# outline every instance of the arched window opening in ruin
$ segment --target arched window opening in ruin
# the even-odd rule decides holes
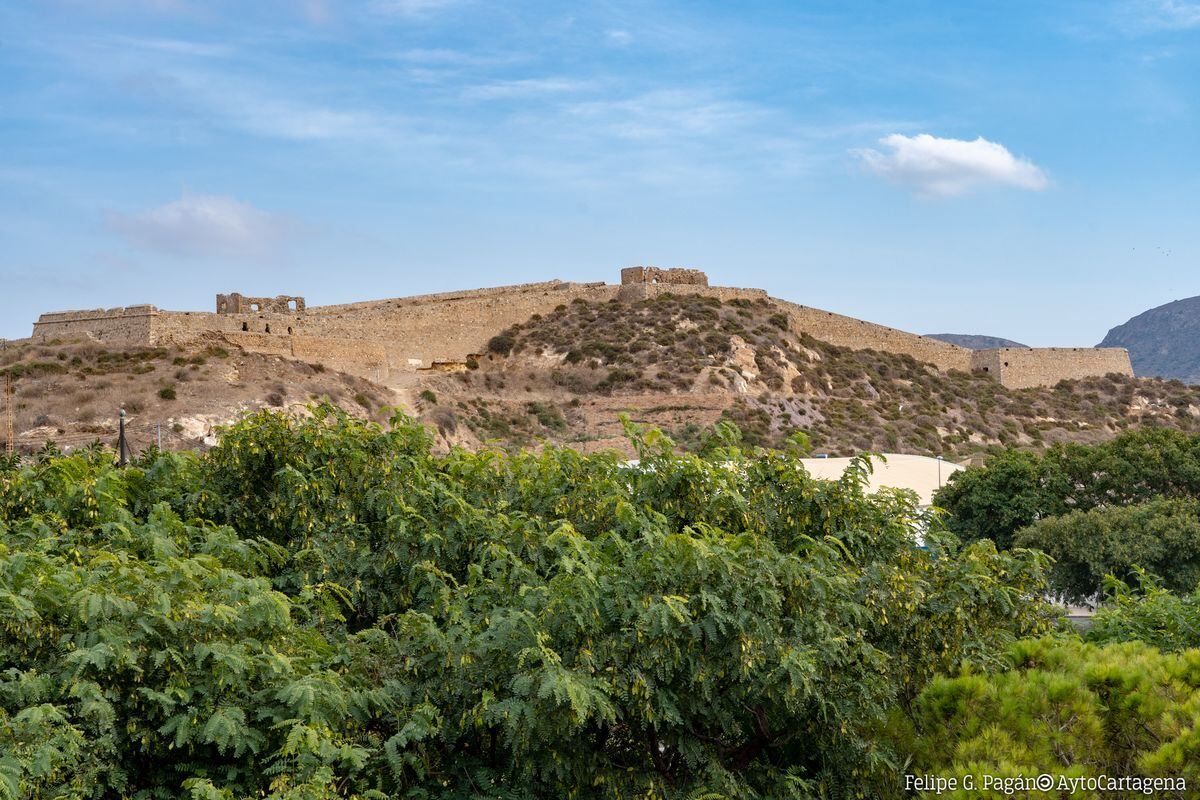
[[[248,331],[248,323],[243,321],[242,326],[242,331]]]
[[[265,326],[265,333],[271,333],[271,331],[269,323],[268,322]]]
[[[287,332],[290,336],[293,332],[293,330],[292,326],[288,326],[287,331]]]
[[[256,303],[252,303],[251,305],[250,303],[250,310],[253,312],[257,312],[261,310],[260,308],[260,304]]]
[[[1009,366],[1009,362],[1005,361],[1004,364],[1005,367],[1007,367]]]

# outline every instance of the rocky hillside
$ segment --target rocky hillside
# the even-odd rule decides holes
[[[161,348],[113,349],[97,343],[70,342],[43,345],[9,344],[0,349],[0,392],[4,374],[12,376],[14,391],[14,430],[19,449],[34,450],[52,440],[65,449],[99,440],[110,444],[116,441],[119,408],[127,410],[127,438],[138,450],[162,439],[163,448],[182,449],[214,443],[215,428],[237,418],[243,411],[265,407],[303,410],[314,400],[327,397],[357,415],[384,419],[385,408],[397,401],[392,392],[367,381],[310,364],[212,347],[198,351]]]
[[[498,334],[489,344],[489,354],[466,372],[426,379],[415,402],[419,411],[448,441],[473,445],[489,440],[516,447],[547,439],[587,449],[621,445],[619,413],[664,429],[683,447],[699,447],[707,429],[721,419],[737,422],[749,443],[781,446],[796,431],[808,433],[815,451],[842,454],[873,450],[940,454],[959,459],[1007,443],[1038,448],[1057,441],[1098,441],[1132,425],[1155,424],[1200,430],[1200,391],[1175,382],[1107,376],[1043,389],[1008,390],[986,376],[959,372],[944,374],[905,355],[843,349],[790,330],[787,316],[767,300],[721,302],[713,298],[668,295],[632,304],[575,302]]]
[[[929,338],[936,339],[962,347],[975,350],[982,349],[990,349],[1008,347],[1025,348],[1029,346],[1006,338],[983,335],[946,333],[938,334],[925,334]]]
[[[1190,384],[1200,383],[1200,296],[1172,302],[1149,310],[1110,330],[1099,347],[1124,347],[1128,349],[1134,370],[1136,375],[1178,379]]]

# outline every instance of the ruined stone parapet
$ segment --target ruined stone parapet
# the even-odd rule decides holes
[[[302,312],[306,309],[304,297],[280,295],[272,298],[268,297],[251,297],[236,293],[216,295],[216,312],[223,314],[254,313],[264,312],[279,313],[291,313]]]
[[[661,268],[650,266],[635,266],[621,269],[621,285],[640,284],[673,284],[697,286],[708,286],[708,280],[706,274],[700,270],[684,268]]]

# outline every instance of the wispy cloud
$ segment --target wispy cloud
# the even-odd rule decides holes
[[[1126,7],[1123,16],[1132,27],[1147,30],[1180,30],[1200,27],[1200,3],[1187,0],[1140,0]]]
[[[447,48],[412,48],[395,54],[389,57],[409,62],[433,65],[448,65],[452,66],[467,65],[475,66],[497,63],[495,59],[472,52]]]
[[[296,226],[287,217],[263,211],[229,196],[184,193],[180,199],[142,212],[130,214],[111,212],[105,218],[105,226],[138,248],[180,256],[205,256],[261,257],[272,253]]]
[[[706,91],[685,89],[669,89],[647,92],[630,98],[582,102],[568,108],[569,113],[599,126],[618,137],[629,139],[657,139],[661,138],[705,136],[745,127],[763,116],[763,110],[751,104],[718,98]]]
[[[561,77],[522,79],[500,81],[474,86],[468,86],[463,91],[463,96],[468,99],[494,100],[499,99],[518,99],[575,92],[591,87],[591,82]]]
[[[322,25],[326,23],[331,19],[332,15],[326,0],[299,0],[300,8],[303,15],[308,21],[316,25]]]
[[[376,0],[373,6],[377,11],[412,18],[416,18],[428,16],[442,10],[459,4],[461,0]]]
[[[868,170],[891,181],[911,188],[921,196],[949,196],[960,195],[976,188],[992,185],[1006,186],[1030,190],[1040,190],[1048,186],[1048,179],[1042,169],[1028,159],[1015,157],[1005,146],[980,137],[970,141],[920,134],[913,137],[894,133],[879,140],[886,152],[873,149],[863,149],[851,151]]]
[[[633,36],[628,30],[620,29],[611,29],[606,31],[604,37],[606,42],[611,45],[621,47],[628,45],[633,41]]]
[[[178,55],[207,58],[223,57],[231,55],[235,52],[234,48],[226,44],[218,44],[177,39],[155,38],[140,38],[124,36],[115,37],[116,44],[121,47],[130,47]]]
[[[153,86],[157,88],[156,101],[189,111],[213,125],[268,138],[307,142],[395,139],[401,135],[401,121],[399,116],[349,102],[341,102],[337,105],[307,97],[308,93],[289,86],[258,82],[235,73],[210,71],[198,72],[178,70],[164,74]],[[170,87],[171,96],[163,97],[164,87]]]

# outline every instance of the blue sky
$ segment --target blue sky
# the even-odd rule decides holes
[[[719,3],[705,2],[486,3],[476,0],[258,0],[254,3],[189,0],[10,0],[0,5],[0,336],[26,336],[39,311],[150,302],[166,308],[211,310],[214,293],[301,294],[318,304],[555,278],[615,281],[619,267],[637,264],[700,267],[718,284],[762,287],[780,297],[919,332],[951,331],[1002,335],[1036,345],[1093,345],[1110,327],[1151,306],[1200,293],[1200,1]]]

